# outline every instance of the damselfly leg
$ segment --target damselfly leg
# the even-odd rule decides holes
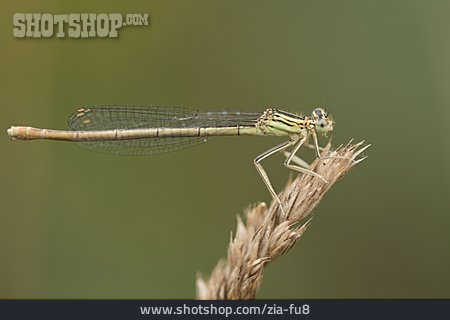
[[[283,214],[285,214],[281,201],[278,196],[274,189],[266,172],[260,162],[270,156],[291,146],[297,142],[296,140],[289,140],[270,149],[260,155],[254,159],[254,163],[257,170],[266,186],[270,193],[273,199],[277,201]]]
[[[303,137],[299,136],[291,140],[287,141],[272,148],[255,158],[254,163],[257,170],[270,193],[273,199],[277,201],[283,214],[285,213],[282,203],[274,189],[266,172],[260,162],[278,152],[280,152],[293,145],[296,145],[290,152],[286,151],[284,153],[287,157],[284,163],[286,167],[292,170],[317,177],[321,179],[326,183],[327,183],[323,176],[305,167],[305,166],[310,167],[307,163],[296,155],[297,152],[300,148],[305,142],[309,138],[306,136]],[[290,163],[292,162],[296,164],[296,165]]]
[[[299,140],[299,141],[286,159],[284,163],[285,166],[290,169],[299,172],[311,175],[317,177],[321,179],[326,183],[328,183],[324,178],[323,176],[311,170],[305,168],[299,165],[292,165],[291,162],[299,149],[307,139],[307,137],[305,137]],[[302,162],[306,162],[305,161],[301,159]]]

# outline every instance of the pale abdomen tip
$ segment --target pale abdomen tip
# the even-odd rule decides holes
[[[17,134],[17,130],[16,127],[9,127],[11,128],[7,129],[7,132],[10,138],[13,139],[14,139]]]

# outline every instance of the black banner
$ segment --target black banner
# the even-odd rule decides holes
[[[207,301],[185,300],[0,300],[0,319],[162,319],[359,319],[450,319],[450,300],[264,300],[242,301]]]

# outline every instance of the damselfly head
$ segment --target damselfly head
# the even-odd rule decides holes
[[[317,108],[313,110],[312,115],[312,119],[314,120],[315,124],[315,128],[316,132],[326,136],[329,131],[330,133],[333,129],[333,123],[332,119],[328,116],[327,112],[322,108]]]

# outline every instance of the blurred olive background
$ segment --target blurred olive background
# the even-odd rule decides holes
[[[27,125],[64,130],[68,115],[79,106],[98,104],[141,104],[258,110],[273,106],[289,111],[309,113],[316,105],[326,106],[335,119],[334,145],[364,139],[373,146],[365,153],[370,157],[335,186],[318,207],[310,229],[289,254],[268,266],[258,298],[450,298],[449,134],[450,76],[450,1],[248,1],[88,1],[26,1],[2,2],[0,25],[0,86],[1,90],[0,127],[3,133],[0,142],[0,298],[194,298],[196,271],[209,274],[219,258],[225,256],[230,232],[235,230],[235,216],[251,203],[271,200],[253,165],[253,158],[281,140],[275,138],[241,137],[220,138],[192,149],[151,157],[122,157],[90,152],[74,144],[50,141],[10,142],[5,130],[12,125]],[[12,17],[14,13],[149,13],[150,26],[123,26],[117,39],[14,38]],[[264,163],[278,191],[290,176],[279,155]],[[305,157],[312,160],[312,152],[303,150]]]

